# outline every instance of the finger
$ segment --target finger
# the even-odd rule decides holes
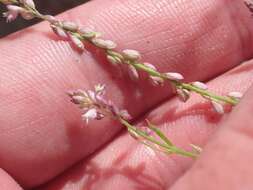
[[[200,158],[188,172],[174,186],[172,190],[184,189],[184,188],[197,190],[202,188],[209,189],[214,189],[212,188],[228,190],[247,189],[253,189],[252,177],[253,173],[250,164],[253,158],[252,127],[252,113],[253,103],[252,99],[253,93],[253,88],[251,88],[244,99],[234,112],[230,116],[227,121],[222,124],[222,127],[207,145],[205,150]]]
[[[0,189],[3,190],[22,190],[22,189],[17,183],[17,182],[12,179],[4,170],[0,169]]]
[[[24,186],[33,186],[45,182],[58,174],[79,160],[90,154],[114,136],[121,129],[118,125],[107,120],[91,123],[88,127],[80,128],[84,125],[80,119],[80,113],[69,101],[65,95],[65,91],[77,88],[90,88],[95,84],[103,82],[107,85],[108,98],[113,100],[119,107],[128,109],[135,118],[170,96],[171,92],[166,86],[161,89],[152,87],[148,82],[133,83],[127,76],[119,76],[118,69],[112,69],[108,63],[101,62],[102,57],[95,56],[85,53],[81,55],[74,51],[67,42],[57,41],[50,34],[47,24],[43,23],[1,40],[0,46],[1,52],[1,102],[1,116],[0,120],[1,126],[0,146],[1,166],[19,181]],[[208,2],[198,1],[146,1],[142,0],[137,2],[133,0],[123,1],[101,1],[92,1],[92,2],[63,14],[62,17],[89,25],[93,25],[99,31],[105,31],[105,38],[114,39],[119,45],[119,50],[123,47],[136,49],[143,53],[143,60],[148,60],[155,64],[161,71],[177,71],[185,74],[187,80],[204,80],[212,77],[238,64],[252,55],[252,32],[251,17],[241,1],[232,1],[228,4],[224,1],[213,0]],[[159,90],[158,94],[153,90]]]
[[[62,190],[66,188],[79,190],[83,189],[102,190],[115,190],[119,187],[123,190],[131,189],[135,190],[140,189],[154,190],[167,189],[173,185],[185,172],[191,165],[194,160],[177,156],[170,156],[155,152],[131,138],[127,133],[124,133],[98,153],[67,171],[57,179],[40,189],[42,190]],[[176,145],[185,149],[190,150],[190,144],[194,144],[203,147],[206,142],[216,128],[218,124],[222,122],[220,116],[213,112],[209,102],[204,101],[198,96],[192,96],[188,103],[184,104],[179,102],[179,100],[175,98],[167,102],[150,113],[146,116],[151,122],[159,127]],[[243,92],[253,84],[253,62],[244,64],[226,74],[219,77],[212,81],[208,85],[210,89],[217,89],[220,93],[225,94],[235,89]],[[216,165],[210,163],[210,169],[216,169],[222,173],[227,172],[220,164],[221,160],[227,161],[227,159],[223,159],[226,147],[215,143],[210,149],[210,154],[207,154],[208,150],[203,153],[205,158],[198,167],[199,171],[202,170],[201,166],[206,165],[209,169],[209,158],[215,157],[217,160]],[[201,175],[206,175],[200,171],[194,178],[196,183],[201,183],[202,179]],[[205,186],[210,185],[210,189],[216,189],[210,184],[210,176],[206,176]],[[188,189],[187,184],[182,181],[178,189]],[[238,143],[238,139],[231,135],[231,141]],[[216,157],[216,152],[221,146],[220,157]],[[238,157],[231,157],[231,153],[226,155],[236,161]],[[190,171],[188,177],[190,183],[192,175]],[[145,122],[139,122],[138,126],[143,126]],[[250,123],[247,119],[239,122]],[[213,181],[211,183],[217,186],[217,182]],[[233,147],[235,143],[230,143]],[[228,161],[228,166],[232,166]],[[235,174],[230,171],[231,175]],[[249,147],[244,144],[242,146]],[[233,163],[233,167],[237,164]],[[194,185],[192,189],[196,189]],[[241,173],[238,170],[237,174]],[[202,189],[205,189],[203,184]]]

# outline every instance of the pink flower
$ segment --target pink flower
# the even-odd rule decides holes
[[[82,115],[82,118],[87,121],[85,122],[88,123],[91,118],[92,120],[96,119],[98,115],[97,110],[93,108],[93,109],[88,110],[87,112]]]
[[[105,85],[96,85],[95,87],[95,91],[88,90],[86,91],[79,90],[72,92],[68,92],[68,94],[71,98],[71,101],[79,106],[80,109],[84,111],[84,114],[82,114],[82,118],[88,123],[90,119],[94,120],[98,120],[102,119],[106,116],[108,116],[112,118],[117,118],[119,117],[128,120],[132,118],[126,110],[120,110],[112,101],[108,100],[106,100],[103,96],[105,93]]]
[[[20,13],[26,10],[24,10],[24,9],[18,6],[14,5],[7,5],[8,12],[5,12],[3,15],[5,18],[6,16],[7,22],[11,22],[15,20],[19,14]]]

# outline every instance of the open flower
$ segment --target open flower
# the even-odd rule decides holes
[[[4,17],[6,17],[7,22],[11,22],[15,20],[18,16],[20,14],[24,19],[29,20],[35,17],[34,16],[32,13],[25,9],[25,8],[14,5],[7,5],[7,7],[8,11],[4,13],[3,14]]]
[[[89,90],[85,91],[81,90],[77,90],[73,92],[68,93],[71,98],[71,101],[79,106],[83,111],[82,117],[88,124],[89,120],[100,120],[104,118],[106,116],[108,116],[112,118],[121,118],[127,120],[131,119],[131,117],[127,111],[125,110],[120,110],[112,101],[108,100],[107,100],[103,97],[105,93],[105,85],[96,85],[94,91]]]
[[[24,9],[18,6],[14,5],[7,5],[7,7],[8,11],[4,13],[3,14],[4,17],[6,17],[7,22],[11,22],[15,20],[18,16],[20,12],[24,11]]]

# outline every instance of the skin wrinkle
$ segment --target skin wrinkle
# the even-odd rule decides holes
[[[230,6],[229,0],[225,0],[224,3],[227,3],[225,4],[229,6],[226,8],[232,10],[227,12],[230,13],[230,17],[233,24],[234,28],[237,32],[238,35],[240,39],[241,45],[241,49],[240,54],[241,52],[242,57],[246,55],[247,50],[249,51],[246,44],[249,43],[245,40],[244,40],[243,36],[247,36],[248,40],[251,41],[253,40],[252,37],[252,33],[250,31],[249,27],[247,27],[247,23],[245,26],[246,21],[245,23],[246,20],[247,22],[246,18],[243,18],[242,20],[238,18],[236,14],[237,14],[237,9],[235,9],[231,4]],[[245,8],[245,13],[247,10],[246,5]]]
[[[79,119],[80,114],[78,109],[74,109],[74,106],[69,103],[67,97],[62,98],[62,94],[68,87],[75,88],[86,88],[90,87],[90,83],[85,81],[86,77],[84,77],[85,73],[85,69],[87,66],[79,66],[81,68],[76,68],[77,66],[72,66],[73,60],[69,58],[64,63],[60,64],[54,60],[53,62],[47,58],[41,62],[51,69],[47,71],[49,76],[52,74],[57,74],[54,81],[52,78],[52,86],[46,90],[50,92],[44,92],[43,96],[39,95],[47,102],[49,101],[44,97],[51,97],[53,93],[56,97],[60,97],[58,101],[53,103],[57,104],[53,108],[51,104],[42,104],[40,109],[48,109],[51,111],[47,112],[41,111],[43,112],[39,114],[41,115],[53,113],[57,113],[56,118],[52,118],[52,123],[45,122],[46,125],[42,127],[52,128],[56,131],[62,128],[66,129],[66,131],[63,131],[63,137],[65,137],[65,132],[69,129],[75,128],[73,133],[73,131],[69,132],[75,135],[71,136],[76,140],[68,139],[75,142],[65,142],[65,138],[61,139],[59,136],[59,144],[72,143],[72,149],[69,150],[69,152],[62,156],[63,160],[67,160],[68,163],[61,162],[57,162],[57,164],[51,163],[52,164],[44,163],[41,164],[49,164],[46,167],[52,167],[52,173],[45,174],[37,181],[30,182],[29,178],[31,174],[36,177],[36,174],[27,172],[25,176],[21,171],[24,170],[22,162],[18,160],[19,162],[15,169],[11,168],[13,166],[7,166],[8,170],[12,170],[12,173],[17,173],[18,178],[23,178],[18,180],[23,182],[24,185],[31,186],[35,184],[41,183],[51,178],[59,173],[63,170],[88,154],[94,151],[99,146],[98,144],[94,145],[93,139],[98,140],[96,134],[103,134],[103,131],[110,131],[110,135],[108,135],[108,139],[119,131],[118,126],[113,127],[107,122],[99,123],[102,125],[98,127],[98,124],[92,124],[93,129],[89,128],[85,128],[83,132],[80,132],[84,129],[76,129],[76,126],[82,126],[81,122]],[[133,109],[137,116],[137,111],[139,111],[139,114],[145,112],[149,108],[155,105],[163,99],[167,98],[169,93],[163,90],[161,92],[162,97],[155,98],[149,95],[144,101],[148,103],[145,108],[143,107],[139,110],[135,110],[135,108],[130,108],[132,111]],[[50,36],[39,36],[42,34],[49,33],[49,28],[45,25],[37,25],[36,35],[30,37],[34,38],[40,41],[45,41],[53,44],[60,43],[52,40],[49,42],[48,37]],[[101,76],[100,80],[107,81],[109,89],[108,90],[113,92],[122,91],[117,85],[112,83],[116,82],[109,77],[108,78],[107,71],[103,71],[105,72],[101,72]],[[36,78],[30,79],[28,76],[20,74],[15,74],[22,79],[18,84],[20,84],[27,80],[36,80],[36,82],[30,84],[35,84],[33,88],[37,88],[36,84],[42,81],[39,76],[32,76]],[[126,89],[130,87],[131,91],[126,95],[127,98],[132,92],[132,90],[138,85],[130,85],[130,80],[122,80],[120,84]],[[27,88],[28,90],[18,91],[19,96],[26,96],[27,91],[32,94],[27,95],[33,97],[39,96],[37,91],[31,92],[29,87],[23,86],[23,88]],[[27,44],[30,48],[32,53],[37,53],[32,51],[34,47],[30,42],[29,36],[20,36]],[[104,68],[96,63],[94,63],[90,71],[102,71]],[[141,83],[144,89],[143,89],[142,93],[150,92],[152,88],[146,84]],[[61,83],[66,79],[66,76],[71,76],[75,76],[71,82],[71,84],[68,83],[66,84]],[[14,121],[8,122],[3,120],[3,124],[7,126],[15,127],[16,125]],[[135,104],[136,99],[132,98],[129,98],[129,102],[125,104],[133,104],[137,107],[141,105]],[[37,171],[39,175],[40,171],[36,166],[41,163],[35,161],[33,171]],[[113,97],[119,105],[122,104],[122,99],[118,97],[114,96]],[[31,109],[32,111],[30,115],[32,119],[34,110],[42,111],[38,109],[34,109],[37,107],[32,104]],[[4,40],[0,43],[1,49],[5,49],[7,45],[1,45],[5,43],[9,40]],[[59,49],[59,52],[53,52],[56,54],[61,53],[62,57],[66,56],[67,57],[63,51]],[[51,64],[55,64],[56,70],[54,70],[58,72],[51,72],[53,68],[50,68]],[[15,43],[20,43],[19,49],[22,49],[23,42],[19,41],[16,39]],[[25,54],[23,49],[18,52],[23,58],[22,54]],[[26,102],[26,105],[30,105],[37,99],[33,99],[32,102]],[[12,105],[9,105],[9,110],[10,112],[14,109]],[[19,134],[23,135],[30,130],[28,124],[27,131]],[[78,12],[85,12],[86,15],[90,11],[81,11],[80,7]],[[15,109],[19,109],[19,107],[25,106],[20,103]],[[83,145],[89,145],[90,142],[90,147],[84,147],[88,149],[83,149]],[[38,145],[37,149],[39,150],[45,146]],[[6,50],[10,52],[14,52],[16,48],[9,48],[13,51]],[[6,67],[13,68],[4,62],[3,65],[7,65]],[[55,46],[49,46],[48,49],[55,48]],[[11,81],[7,76],[3,76],[7,78],[7,82]],[[13,60],[18,59],[13,54]],[[29,59],[24,66],[29,65]],[[52,159],[47,157],[43,159],[49,160]],[[21,115],[21,117],[24,117],[25,111]],[[122,40],[121,44],[124,45],[124,40]],[[162,63],[165,70],[165,66],[164,62]],[[42,64],[38,64],[40,65],[35,65],[36,68]],[[94,84],[97,80],[92,80]],[[63,122],[58,122],[58,120],[63,120]],[[16,86],[22,90],[22,87]],[[39,88],[36,90],[40,90],[44,88]],[[73,159],[72,155],[75,155],[75,158]],[[14,69],[17,64],[13,65]],[[167,65],[169,70],[170,66],[171,65]],[[7,43],[11,44],[11,40]],[[15,95],[12,99],[16,99]],[[105,127],[110,127],[109,130]],[[91,140],[86,138],[91,137]],[[102,144],[106,141],[102,141],[101,144]],[[65,109],[63,109],[67,107],[68,111]],[[28,72],[25,74],[30,75]],[[116,25],[119,23],[113,23]],[[143,46],[142,49],[146,49]],[[7,53],[7,57],[8,55],[11,53]],[[159,61],[153,61],[156,63]],[[80,69],[80,72],[76,72]],[[43,139],[43,136],[39,138]],[[198,78],[197,74],[195,77]],[[54,131],[51,132],[54,134]],[[61,48],[64,46],[60,46]],[[132,38],[128,39],[131,40]]]

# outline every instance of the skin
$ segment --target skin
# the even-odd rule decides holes
[[[97,31],[102,31],[105,38],[115,40],[119,49],[126,48],[139,50],[143,55],[143,60],[149,61],[162,71],[174,71],[182,73],[188,81],[207,81],[210,88],[221,94],[236,90],[246,94],[238,106],[230,113],[228,107],[225,115],[221,117],[212,110],[210,104],[197,95],[193,95],[188,103],[182,103],[173,96],[168,84],[163,87],[153,87],[147,80],[147,76],[143,75],[140,81],[133,83],[125,73],[107,63],[101,52],[95,51],[93,47],[86,46],[93,54],[86,52],[80,54],[67,42],[63,42],[50,31],[47,23],[41,23],[0,40],[1,59],[0,66],[0,108],[0,169],[0,189],[14,190],[31,188],[43,190],[79,190],[134,189],[138,190],[183,189],[230,189],[253,189],[251,177],[253,172],[249,164],[253,158],[252,149],[252,133],[253,89],[252,85],[253,73],[253,64],[250,60],[253,56],[253,21],[249,11],[240,0],[211,0],[207,1],[197,0],[178,1],[160,0],[95,0],[58,16],[62,19],[72,20],[84,25],[95,27]],[[80,110],[70,103],[65,91],[79,88],[88,89],[101,82],[107,85],[107,97],[113,101],[121,108],[127,109],[134,118],[133,123],[142,126],[146,118],[161,128],[176,145],[189,149],[190,142],[205,148],[199,159],[195,160],[174,155],[170,156],[155,152],[138,143],[128,135],[124,128],[114,121],[107,119],[91,122],[87,126],[80,118]]]

